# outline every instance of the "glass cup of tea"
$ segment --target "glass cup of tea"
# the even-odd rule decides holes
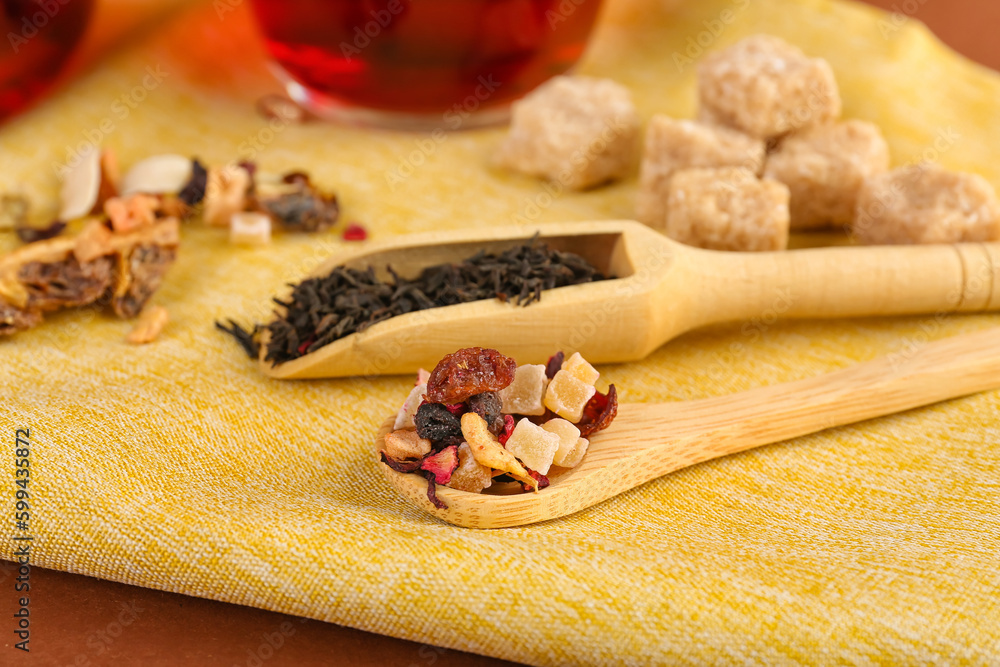
[[[500,123],[508,118],[510,104],[549,78],[568,71],[582,55],[599,9],[600,0],[252,0],[257,20],[279,75],[292,99],[318,116],[354,124],[406,130],[456,130]]]
[[[46,2],[35,0],[0,0],[0,33],[3,37],[0,41],[0,123],[26,108],[51,89],[84,32],[94,5],[94,0],[61,0]]]

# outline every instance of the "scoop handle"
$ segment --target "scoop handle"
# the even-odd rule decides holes
[[[878,247],[839,247],[767,253],[726,253],[698,250],[680,254],[677,259],[686,264],[686,272],[698,287],[689,306],[692,326],[700,326],[725,321],[772,321],[778,318],[840,318],[866,316],[938,314],[1000,310],[1000,243],[971,243],[966,244]]]
[[[644,434],[648,444],[651,434],[660,434],[656,443],[641,454],[643,468],[651,478],[703,461],[839,426],[899,412],[1000,387],[1000,327],[953,337],[916,347],[902,345],[899,352],[824,375],[715,398],[677,403],[621,406],[627,410],[631,431]]]

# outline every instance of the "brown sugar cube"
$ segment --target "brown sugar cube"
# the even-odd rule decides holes
[[[770,140],[792,131],[836,119],[840,115],[842,104],[834,74],[829,64],[821,59],[808,57],[802,51],[778,38],[767,35],[756,35],[742,40],[730,47],[707,56],[698,64],[699,116],[702,120],[735,128],[761,139]]]
[[[984,178],[975,174],[949,171],[933,163],[924,163],[900,168],[867,178],[860,189],[852,230],[858,241],[868,244],[905,244],[1000,241],[1000,204],[993,186]]]
[[[649,226],[663,230],[666,226],[666,205],[669,182],[674,173],[681,169],[696,168],[743,167],[759,174],[764,162],[765,142],[734,130],[689,120],[677,120],[664,115],[657,115],[652,118],[646,131],[645,146],[640,172],[640,182],[636,205],[636,218]]]
[[[543,177],[572,189],[584,189],[626,175],[637,157],[640,122],[627,88],[610,80],[579,76],[559,76],[552,79],[513,105],[510,133],[498,151],[496,162],[502,166],[528,174]]]
[[[775,181],[757,179],[752,172],[739,168],[694,169],[677,172],[670,183],[667,207],[667,236],[683,243],[709,249],[743,251],[758,251],[781,250],[787,246],[789,230],[789,189],[784,185]]]
[[[859,119],[813,127],[788,136],[780,144],[777,149],[768,156],[764,171],[764,177],[784,183],[790,189],[790,203],[791,229],[810,229],[831,226],[849,226],[853,219],[858,193],[865,178],[888,170],[890,161],[889,148],[879,128],[871,123]]]

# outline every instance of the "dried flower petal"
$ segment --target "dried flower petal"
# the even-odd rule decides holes
[[[436,496],[436,482],[434,473],[425,470],[424,474],[428,481],[427,496],[429,501],[438,509],[447,509],[447,505]]]
[[[564,352],[560,351],[548,359],[545,372],[547,378],[551,380],[561,368],[565,358]]]
[[[503,429],[502,433],[497,437],[500,444],[506,446],[506,444],[514,430],[516,422],[513,416],[509,414],[504,415]]]
[[[592,434],[608,427],[617,415],[617,392],[615,386],[611,384],[606,395],[597,391],[584,408],[582,419],[575,425],[580,429],[581,437],[587,438]]]
[[[550,485],[550,481],[547,476],[532,470],[528,469],[528,475],[537,483],[537,491],[546,488]],[[532,487],[526,484],[522,483],[522,487],[524,491],[531,491]]]
[[[384,450],[380,452],[381,461],[397,472],[406,474],[416,472],[420,469],[422,459],[402,461],[394,459],[388,455]]]

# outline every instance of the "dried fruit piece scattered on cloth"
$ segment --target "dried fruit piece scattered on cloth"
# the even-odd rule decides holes
[[[0,259],[0,300],[3,304],[0,334],[11,334],[40,323],[44,312],[93,304],[110,305],[118,316],[126,319],[135,317],[160,285],[166,272],[174,261],[179,240],[179,222],[171,217],[126,233],[94,234],[87,230],[76,237],[59,237],[26,245]]]

